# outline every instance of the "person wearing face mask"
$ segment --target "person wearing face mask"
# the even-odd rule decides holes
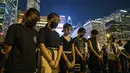
[[[116,41],[116,37],[113,35],[112,34],[108,41],[107,45],[108,53],[108,69],[109,73],[118,73],[116,72],[120,71],[120,67],[121,69],[118,56],[119,54],[118,47]]]
[[[128,53],[125,49],[123,45],[124,45],[124,42],[121,40],[120,40],[116,43],[118,44],[118,48],[120,53],[119,57],[121,62],[122,68],[122,73],[129,73],[128,66],[128,59],[130,59],[130,55]]]
[[[36,56],[37,40],[38,34],[36,30],[34,29],[33,28],[40,19],[40,14],[38,10],[34,8],[31,8],[25,12],[24,17],[22,23],[18,24],[12,24],[8,29],[5,39],[4,44],[5,42],[5,49],[4,49],[7,60],[7,63],[5,67],[6,70],[5,73],[34,73],[36,70]]]
[[[78,34],[77,37],[74,38],[75,47],[76,55],[76,64],[80,64],[80,73],[85,73],[86,71],[86,53],[87,55],[86,51],[86,47],[85,42],[87,41],[84,40],[84,36],[86,32],[87,31],[83,28],[79,28],[77,34]]]
[[[75,58],[74,42],[73,39],[68,35],[71,34],[72,28],[71,24],[66,23],[65,25],[64,23],[63,30],[64,34],[61,38],[61,40],[63,44],[63,51],[62,56],[60,62],[60,73],[70,73],[74,72]]]
[[[40,29],[39,34],[39,43],[41,50],[42,55],[41,58],[41,73],[58,73],[59,71],[59,63],[63,48],[62,46],[62,42],[61,42],[59,34],[54,30],[58,25],[59,19],[60,21],[58,14],[56,13],[50,13],[47,18],[48,22],[45,27]]]
[[[100,73],[101,70],[100,63],[102,59],[102,56],[100,55],[101,49],[97,46],[99,46],[97,41],[96,37],[98,33],[99,32],[95,29],[94,28],[91,32],[91,37],[92,38],[88,39],[88,46],[89,52],[90,56],[89,54],[88,66],[90,70],[91,73]]]

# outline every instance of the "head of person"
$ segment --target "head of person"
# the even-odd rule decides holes
[[[123,40],[119,40],[118,42],[117,40],[117,44],[120,46],[123,46],[124,44]]]
[[[83,38],[86,33],[86,30],[83,28],[79,28],[78,31],[78,36],[81,38]]]
[[[36,25],[39,20],[40,22],[40,14],[38,10],[34,8],[31,8],[27,10],[24,15],[22,23],[23,22],[27,28],[32,28]]]
[[[99,33],[98,34],[98,30],[94,29],[91,31],[91,36],[92,38],[96,38],[96,37]]]
[[[63,30],[64,34],[67,35],[71,34],[72,30],[72,28],[71,24],[66,23],[65,25],[64,23]]]
[[[54,13],[50,13],[47,18],[48,23],[47,26],[48,26],[52,29],[56,28],[57,27],[60,20],[59,15],[57,13],[53,12]]]
[[[116,37],[115,36],[111,36],[109,39],[110,42],[116,42]]]
[[[104,45],[103,44],[102,49],[106,49],[106,45]]]

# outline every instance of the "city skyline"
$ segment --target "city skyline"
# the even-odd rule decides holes
[[[71,16],[72,20],[74,24],[80,23],[83,24],[89,19],[97,18],[101,18],[105,16],[109,16],[109,15],[117,10],[122,9],[126,9],[130,8],[129,4],[130,2],[129,0],[105,0],[107,1],[101,0],[81,0],[83,1],[77,0],[70,0],[72,1],[68,0],[41,0],[40,11],[40,12],[42,16],[46,16],[50,13],[52,12],[56,12],[60,15]],[[22,1],[24,0],[19,0],[19,10],[26,10],[26,0]]]

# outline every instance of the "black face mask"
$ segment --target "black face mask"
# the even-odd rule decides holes
[[[78,37],[82,38],[84,37],[84,36],[83,34]]]
[[[51,22],[50,27],[51,28],[53,29],[57,27],[58,25],[58,23],[56,22]]]
[[[29,28],[33,28],[36,24],[38,22],[34,21],[29,21],[26,23],[26,27]]]

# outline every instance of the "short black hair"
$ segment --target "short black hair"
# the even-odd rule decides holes
[[[93,29],[91,32],[91,34],[97,35],[98,33],[99,35],[98,30],[94,29]]]
[[[82,32],[86,33],[86,30],[83,28],[79,28],[78,31],[78,33],[82,33]]]
[[[65,29],[71,27],[72,29],[72,25],[68,23],[67,23],[63,25],[63,29]]]
[[[48,15],[47,20],[51,20],[54,16],[60,17],[59,16],[57,13],[53,12]]]
[[[30,16],[31,13],[34,13],[38,15],[39,16],[40,16],[40,12],[35,8],[29,8],[25,13],[26,16]]]
[[[118,42],[117,40],[117,44],[120,44],[122,41],[123,40],[119,40]]]
[[[113,41],[111,42],[115,42],[117,38],[115,37],[117,36],[111,35],[109,39]]]
[[[31,15],[31,13],[35,13],[36,15],[40,16],[40,12],[36,9],[34,8],[30,8],[25,12],[24,16],[28,16],[27,17]],[[23,18],[22,22],[24,22],[26,20],[23,16]]]
[[[117,39],[116,36],[112,35],[111,35],[109,39]]]
[[[67,23],[63,25],[63,29],[62,31],[63,33],[65,29],[71,27],[72,29],[72,25]]]

